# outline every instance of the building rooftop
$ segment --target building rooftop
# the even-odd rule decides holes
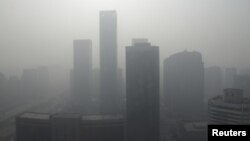
[[[123,116],[121,115],[90,115],[86,116],[82,116],[82,120],[93,120],[91,121],[98,120],[119,120],[123,118]]]
[[[37,119],[41,119],[46,120],[50,118],[50,115],[49,114],[35,113],[24,113],[18,117],[22,118]]]
[[[81,114],[76,114],[78,113],[74,114],[76,113],[59,113],[61,114],[56,114],[52,115],[52,118],[72,118],[70,119],[75,118],[81,118]]]
[[[235,89],[229,88],[224,90],[224,95],[213,97],[215,98],[210,99],[210,101],[214,101],[223,103],[232,104],[250,104],[250,99],[245,97],[243,97],[243,91],[239,89]]]
[[[195,121],[193,122],[188,122],[184,123],[184,129],[189,132],[190,131],[199,131],[206,130],[207,126],[207,122],[205,121]]]

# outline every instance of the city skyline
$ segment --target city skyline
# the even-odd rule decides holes
[[[28,140],[37,141],[43,140],[54,141],[107,141],[206,141],[210,124],[250,124],[250,54],[250,35],[249,24],[250,2],[244,1],[237,2],[229,0],[218,1],[214,0],[205,1],[195,0],[186,1],[164,0],[140,0],[136,1],[114,0],[88,0],[84,1],[74,0],[70,2],[65,0],[41,1],[24,0],[20,2],[4,0],[0,2],[0,17],[3,21],[0,25],[0,85],[0,141],[24,141]]]
[[[176,2],[169,0],[165,2],[159,1],[159,3],[153,2],[149,0],[145,2],[137,2],[129,8],[132,10],[128,12],[128,3],[121,0],[114,3],[125,3],[123,7],[114,5],[112,9],[116,10],[119,15],[118,21],[119,25],[118,30],[118,66],[124,69],[125,61],[125,46],[128,45],[132,38],[145,37],[150,39],[152,43],[160,45],[160,57],[161,61],[172,54],[186,49],[191,51],[195,50],[201,52],[204,56],[204,61],[207,66],[213,66],[245,68],[250,66],[247,52],[249,52],[248,34],[248,30],[247,26],[249,22],[247,17],[248,7],[247,1],[236,2],[228,1],[224,3],[226,6],[222,5],[222,2],[210,1],[199,2],[192,0],[189,2]],[[10,75],[20,75],[23,69],[33,67],[48,65],[48,66],[59,65],[63,66],[68,69],[72,68],[72,51],[70,48],[72,40],[77,39],[93,39],[93,67],[99,67],[98,25],[98,12],[104,8],[99,7],[99,10],[93,3],[84,5],[75,0],[71,3],[64,1],[60,3],[51,3],[47,1],[27,4],[28,0],[16,4],[8,2],[2,1],[1,5],[4,11],[0,16],[4,20],[0,25],[2,39],[0,43],[1,48],[0,63],[1,67],[0,71]],[[232,14],[228,17],[232,9],[239,9]],[[140,5],[140,9],[136,10],[137,5]],[[83,8],[89,4],[90,8]],[[34,54],[33,59],[30,51]],[[48,9],[45,13],[44,9]]]

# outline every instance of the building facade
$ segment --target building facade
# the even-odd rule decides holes
[[[129,141],[159,141],[159,47],[153,46],[145,39],[134,39],[131,46],[126,47],[126,117],[126,139]]]
[[[88,114],[89,113],[88,109],[89,110],[92,104],[91,103],[91,94],[92,64],[92,41],[90,40],[84,39],[86,40],[74,40],[74,45],[73,64],[74,68],[73,68],[71,76],[71,80],[72,100],[71,104],[73,104],[73,108],[74,112],[79,112],[84,114]]]
[[[209,124],[250,124],[250,100],[247,98],[243,97],[243,91],[240,89],[238,89],[229,88],[224,90],[224,95],[215,97],[209,100],[208,104],[208,108]]]
[[[124,130],[124,119],[122,115],[93,115],[83,116],[79,114],[62,114],[64,113],[49,115],[50,114],[30,113],[24,113],[16,117],[16,141],[124,141],[125,137]]]
[[[204,65],[202,59],[202,55],[198,52],[192,52],[184,51],[175,54],[164,60],[163,81],[164,96],[165,102],[164,102],[166,109],[168,115],[183,119],[197,119],[195,120],[201,119],[203,115],[204,95]]]
[[[100,11],[100,111],[104,114],[110,114],[119,113],[120,111],[119,95],[117,89],[117,15],[116,11]]]

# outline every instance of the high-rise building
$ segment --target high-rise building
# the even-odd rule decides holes
[[[159,47],[153,46],[145,39],[134,39],[132,45],[133,46],[126,47],[126,109],[126,139],[129,141],[159,141]]]
[[[119,113],[120,111],[119,100],[119,95],[117,91],[117,16],[116,11],[101,11],[100,14],[100,109],[101,113],[106,114]]]
[[[203,114],[204,96],[204,65],[202,61],[202,55],[198,52],[192,52],[185,51],[172,55],[164,61],[164,76],[163,80],[164,84],[163,84],[166,108],[167,108],[167,114],[173,116],[183,119],[201,119]]]
[[[24,69],[21,77],[21,89],[24,97],[30,97],[26,100],[35,100],[40,99],[40,98],[38,94],[38,74],[37,69]]]
[[[5,101],[6,97],[6,86],[7,80],[4,74],[0,72],[0,107],[4,107],[6,100]],[[2,108],[0,108],[0,111],[2,111]]]
[[[204,86],[205,86],[204,89],[204,94],[205,100],[207,103],[207,100],[213,97],[221,94],[222,92],[222,88],[223,90],[222,85],[223,77],[221,68],[217,66],[215,66],[211,67],[205,68],[205,72],[204,77],[205,75]]]
[[[222,96],[217,96],[215,97],[210,99],[208,103],[208,111],[209,123],[212,124],[250,124],[250,99],[244,97],[243,95],[243,91],[240,89],[238,89],[229,88],[224,90],[224,95]]]
[[[72,71],[71,77],[72,89],[71,89],[73,94],[72,97],[72,104],[74,105],[72,110],[76,112],[85,113],[83,114],[88,113],[91,106],[91,85],[92,73],[91,75],[92,69],[92,44],[91,40],[74,40],[74,54],[73,58],[74,67]]]
[[[38,81],[38,90],[40,94],[48,94],[50,80],[49,77],[49,72],[47,67],[43,66],[39,67],[37,69],[37,73],[38,77],[37,75],[38,79],[37,77]]]
[[[234,88],[234,81],[235,77],[237,74],[237,69],[235,68],[227,68],[225,69],[224,82],[224,88]]]

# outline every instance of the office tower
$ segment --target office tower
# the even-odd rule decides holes
[[[37,77],[38,81],[38,91],[41,95],[48,94],[49,88],[49,82],[50,84],[49,77],[49,72],[47,67],[43,66],[39,67],[37,69],[37,73],[38,77],[37,75],[38,79]]]
[[[51,116],[52,140],[55,141],[80,141],[80,131],[81,115],[79,114],[67,114],[59,113],[61,114],[56,114]]]
[[[21,86],[22,92],[24,97],[29,98],[26,100],[35,100],[39,99],[38,94],[38,79],[37,70],[35,69],[24,69],[21,77]]]
[[[1,109],[0,107],[0,112],[5,109],[3,107],[5,106],[6,102],[5,98],[6,100],[6,80],[7,82],[5,75],[4,74],[0,72],[0,105]]]
[[[237,69],[235,68],[227,68],[225,69],[224,84],[224,88],[234,88],[234,79],[237,74]]]
[[[126,139],[129,141],[159,141],[159,49],[157,46],[153,46],[145,39],[134,39],[132,45],[133,46],[126,47],[126,109],[126,116],[127,114],[126,123]]]
[[[235,89],[229,88],[224,90],[224,95],[222,96],[217,96],[209,100],[208,104],[208,108],[209,124],[250,124],[250,99],[244,97],[243,95],[243,91],[240,89]]]
[[[118,100],[120,104],[122,113],[125,113],[126,111],[125,102],[126,104],[126,87],[125,85],[126,81],[125,83],[124,73],[123,69],[119,68],[118,67],[117,76],[117,88],[119,96],[119,99]]]
[[[124,121],[123,116],[119,115],[91,115],[87,116],[83,116],[81,122],[81,129],[80,127],[81,136],[80,134],[81,141],[124,141]]]
[[[249,76],[250,74],[250,68],[244,68],[240,70],[239,73],[240,75]]]
[[[91,79],[92,73],[91,75],[92,69],[92,44],[91,40],[74,40],[74,46],[73,63],[74,67],[72,73],[72,92],[73,94],[72,99],[72,103],[74,108],[70,110],[72,110],[75,112],[79,112],[84,114],[88,114],[91,106]]]
[[[50,117],[51,116],[47,114],[33,113],[24,113],[17,117],[16,118],[16,141],[52,141],[51,134]]]
[[[200,119],[203,114],[203,106],[204,76],[204,66],[202,60],[202,55],[198,52],[193,52],[183,51],[170,56],[169,58],[165,59],[164,64],[164,85],[163,83],[164,91],[164,95],[166,100],[165,102],[167,109],[167,114],[178,118],[185,119]]]
[[[119,100],[119,95],[117,92],[117,18],[116,11],[101,11],[100,14],[100,94],[100,109],[101,113],[106,114],[118,113],[120,112],[118,98]]]
[[[18,77],[19,76],[10,76],[8,81],[7,88],[8,97],[7,101],[9,101],[11,103],[18,104],[21,100],[24,97],[20,94],[21,88],[20,90],[21,86],[20,81]]]
[[[221,68],[217,66],[215,66],[211,67],[205,68],[205,79],[204,86],[205,84],[204,91],[205,100],[207,103],[207,100],[217,95],[220,95],[222,92],[222,88],[223,90],[222,86],[223,76]]]

